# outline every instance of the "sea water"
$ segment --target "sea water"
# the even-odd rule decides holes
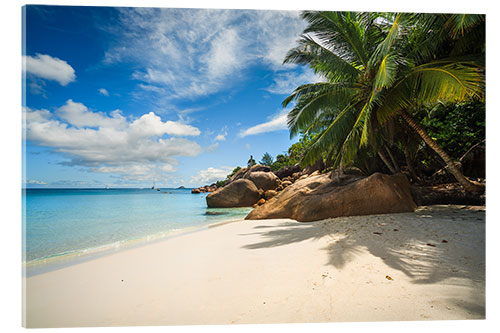
[[[250,212],[251,208],[226,208],[219,209],[207,208],[205,198],[207,194],[191,194],[191,189],[148,189],[27,189],[23,191],[23,255],[25,267],[39,267],[49,263],[70,262],[79,258],[125,248],[132,245],[142,244],[184,232],[201,229],[220,222],[242,219]]]

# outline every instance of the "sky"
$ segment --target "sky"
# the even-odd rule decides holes
[[[146,8],[54,6],[24,6],[23,85],[23,100],[24,186],[54,188],[87,187],[179,187],[197,187],[223,179],[237,166],[245,166],[251,154],[258,163],[266,151],[274,157],[286,151],[298,138],[290,138],[286,125],[286,110],[280,104],[298,85],[322,80],[306,67],[282,63],[287,51],[296,46],[296,41],[306,25],[297,11]]]

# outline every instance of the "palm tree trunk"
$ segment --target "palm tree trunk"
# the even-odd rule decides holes
[[[394,157],[389,147],[385,146],[385,148],[391,160],[394,167],[395,173],[399,173],[400,171],[400,170],[399,166]]]
[[[384,163],[393,175],[394,174],[397,172],[395,170],[387,158],[382,151],[383,150],[378,150],[377,152],[379,156]]]
[[[340,182],[340,177],[344,174],[343,171],[343,161],[341,160],[337,169],[331,171],[330,179],[333,180],[337,180],[335,181]]]
[[[422,138],[427,144],[431,148],[440,156],[447,165],[447,169],[457,180],[464,188],[467,192],[478,192],[484,190],[484,187],[477,184],[475,184],[468,180],[456,166],[449,155],[428,135],[424,128],[423,128],[406,112],[400,109],[399,113],[402,117]]]
[[[419,178],[417,175],[412,163],[411,158],[407,144],[405,144],[405,151],[404,149],[406,163],[410,174],[417,182],[421,180]]]

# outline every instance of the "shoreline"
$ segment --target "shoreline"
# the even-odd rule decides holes
[[[23,277],[29,277],[48,272],[79,264],[124,251],[148,245],[167,240],[174,237],[178,237],[183,235],[206,230],[212,228],[228,224],[242,221],[244,219],[236,219],[232,219],[215,222],[200,226],[187,227],[145,236],[141,237],[131,238],[111,243],[89,248],[81,249],[59,253],[49,256],[31,260],[26,262],[22,261],[22,271]]]
[[[412,213],[359,216],[302,223],[288,219],[224,222],[193,232],[117,252],[61,269],[23,278],[27,327],[53,327],[265,323],[473,319],[483,319],[485,314],[484,271],[484,209],[469,209],[459,206],[425,206]]]

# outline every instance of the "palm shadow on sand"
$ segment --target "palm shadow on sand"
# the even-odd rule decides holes
[[[361,217],[346,217],[306,223],[289,222],[276,226],[257,225],[254,232],[262,237],[264,241],[244,246],[248,250],[277,247],[299,242],[319,240],[326,237],[328,245],[324,249],[327,254],[327,264],[339,269],[343,267],[364,251],[383,260],[388,266],[405,274],[414,284],[431,284],[446,281],[447,284],[460,285],[471,283],[484,283],[485,263],[485,211],[466,210],[454,207],[429,207],[420,209],[414,213],[383,215],[376,215]],[[475,313],[484,313],[484,307],[478,307],[476,302],[468,305],[464,303],[459,305]]]

